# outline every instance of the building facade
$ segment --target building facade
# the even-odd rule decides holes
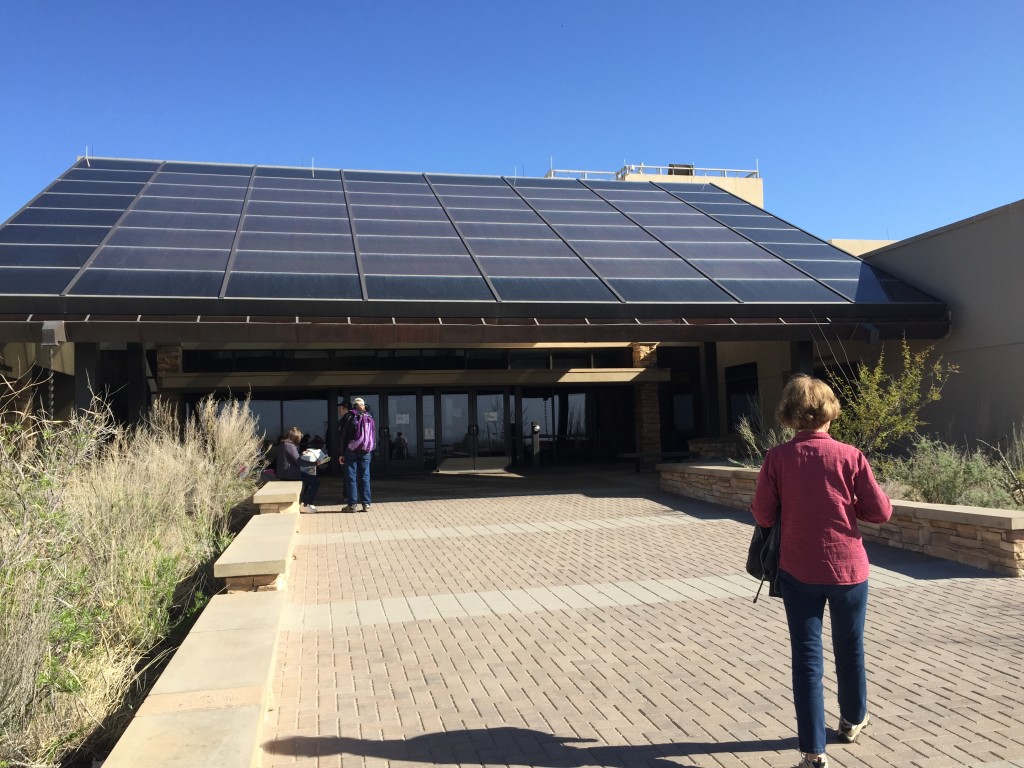
[[[949,332],[945,303],[910,283],[838,250],[696,173],[650,173],[648,168],[610,180],[571,178],[527,179],[83,158],[0,227],[0,333],[8,379],[45,381],[38,396],[56,412],[86,405],[91,391],[106,392],[119,418],[132,422],[157,395],[187,408],[206,395],[249,398],[269,442],[293,425],[334,442],[337,402],[359,395],[372,405],[380,428],[378,467],[384,471],[453,470],[611,461],[625,454],[683,451],[695,440],[720,438],[755,401],[773,401],[789,373],[812,370],[839,344],[938,338]],[[743,193],[760,196],[760,178]]]

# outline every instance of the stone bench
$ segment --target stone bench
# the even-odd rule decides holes
[[[913,502],[893,499],[893,516],[886,524],[858,523],[862,538],[992,571],[1003,575],[1024,577],[1024,511]],[[665,491],[742,510],[749,510],[756,486],[758,469],[725,464],[666,464],[657,465],[660,476],[660,487]]]
[[[282,588],[291,556],[292,543],[298,523],[298,514],[285,514],[259,515],[252,517],[214,564],[214,577],[225,579],[228,592],[259,590],[276,590]]]
[[[299,499],[301,491],[301,481],[282,481],[276,480],[265,483],[253,496],[253,503],[258,506],[261,514],[286,513],[299,513]]]
[[[104,768],[249,768],[258,764],[260,729],[268,701],[279,625],[285,598],[284,592],[252,592],[214,596],[141,706],[104,764]]]

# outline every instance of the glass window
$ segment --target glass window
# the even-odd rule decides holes
[[[271,446],[275,444],[282,433],[281,412],[281,403],[278,398],[268,399],[262,399],[252,398],[249,403],[249,409],[257,423],[257,431],[263,436],[264,442]]]
[[[758,379],[756,362],[732,366],[724,368],[727,414],[727,429],[735,433],[739,420],[745,416],[749,418],[754,409],[758,407]]]
[[[283,426],[285,430],[289,429],[293,426],[298,427],[304,435],[327,437],[328,431],[328,414],[327,401],[325,397],[307,398],[285,399],[282,404]]]
[[[548,369],[550,366],[550,353],[543,350],[510,350],[509,355],[510,360],[509,365],[511,369]]]
[[[466,367],[470,369],[507,369],[508,365],[507,354],[506,350],[498,349],[472,349],[466,351]]]

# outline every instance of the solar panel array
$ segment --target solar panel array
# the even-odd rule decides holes
[[[545,305],[587,305],[576,314],[601,315],[601,307],[687,306],[794,305],[833,308],[848,305],[936,305],[936,300],[713,185],[536,179],[309,169],[92,158],[77,163],[0,229],[0,294],[23,297],[60,296],[67,300],[104,299],[109,312],[143,312],[156,300],[187,300],[189,309],[215,313],[260,306],[260,314],[355,314],[353,302],[365,308],[381,303],[429,314],[487,312],[482,305],[510,304],[529,312]]]

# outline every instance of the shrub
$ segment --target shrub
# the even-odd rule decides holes
[[[1000,486],[1011,496],[1018,506],[1024,508],[1024,422],[1020,426],[1016,424],[1012,425],[1011,433],[1007,441],[1005,448],[999,445],[993,446],[988,446],[992,451],[999,470],[999,476]]]
[[[957,504],[1001,508],[1014,508],[1014,500],[999,484],[999,466],[982,450],[967,450],[926,438],[918,438],[906,458],[885,461],[878,464],[878,470],[885,483],[887,492],[894,496],[908,500],[944,504]]]
[[[830,432],[836,439],[854,445],[873,458],[903,439],[915,434],[925,423],[919,416],[924,406],[940,399],[943,386],[957,368],[954,364],[943,364],[941,356],[930,361],[934,348],[930,347],[914,353],[904,339],[901,346],[902,367],[898,374],[886,374],[884,351],[874,365],[860,365],[851,379],[838,370],[829,371],[827,379],[842,403],[842,414],[832,425]]]
[[[744,448],[744,458],[740,463],[746,466],[758,467],[762,464],[766,453],[771,448],[789,441],[796,434],[794,429],[781,425],[773,426],[768,425],[757,400],[750,400],[749,416],[742,416],[736,426],[736,430],[743,442]]]
[[[221,408],[206,400],[186,424],[180,424],[168,406],[156,406],[147,422],[131,430],[115,426],[108,410],[97,402],[91,411],[60,423],[24,410],[5,421],[0,458],[7,469],[0,478],[0,621],[0,763],[49,765],[80,746],[104,722],[117,724],[112,718],[160,642],[197,602],[208,573],[207,566],[226,543],[230,508],[253,492],[261,443],[246,403],[231,403]]]

